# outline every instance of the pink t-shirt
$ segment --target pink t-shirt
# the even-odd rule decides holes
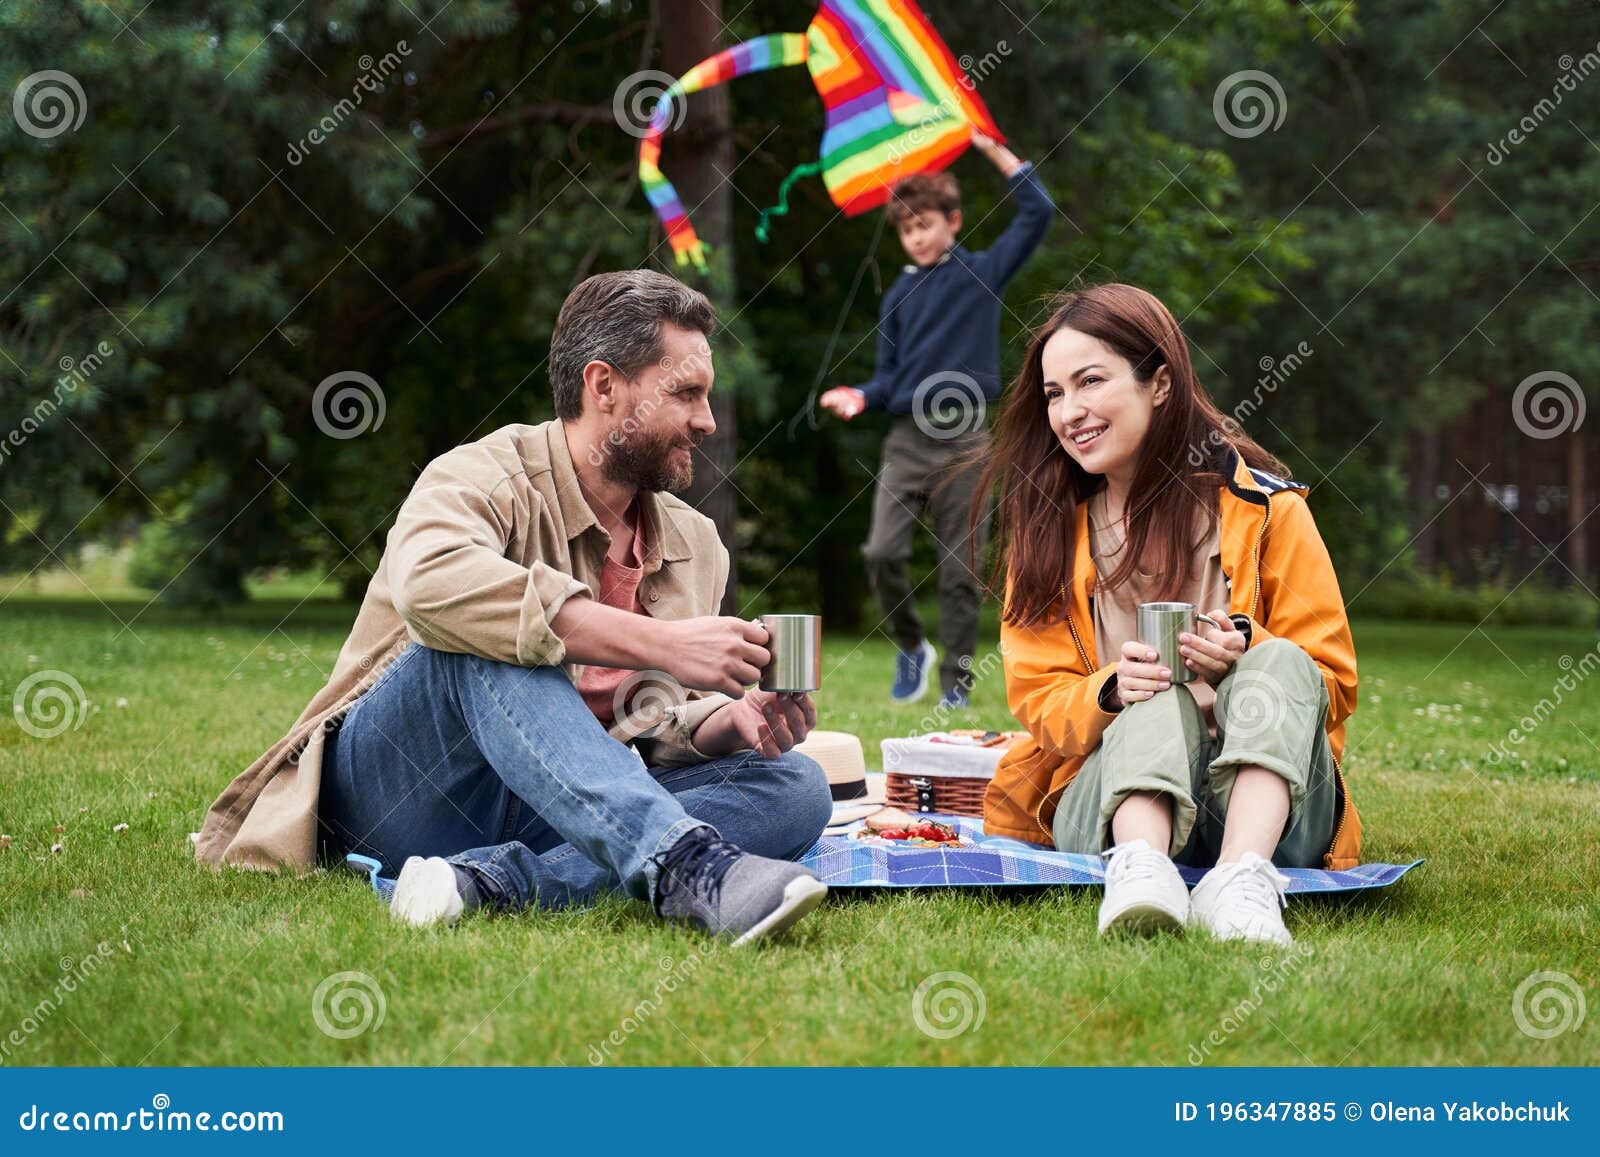
[[[598,597],[600,602],[614,608],[640,614],[646,613],[637,592],[643,575],[643,560],[647,552],[645,537],[645,519],[635,505],[635,532],[626,564],[617,562],[608,555],[604,561],[600,578]],[[615,697],[624,682],[636,672],[631,669],[590,665],[583,667],[576,686],[586,704],[603,726],[610,727],[614,722],[616,711]]]

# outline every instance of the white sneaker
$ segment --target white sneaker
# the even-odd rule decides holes
[[[1190,925],[1207,930],[1216,939],[1262,941],[1289,947],[1294,941],[1284,925],[1281,912],[1287,903],[1285,890],[1290,881],[1267,860],[1252,852],[1246,852],[1238,862],[1216,866],[1205,875],[1192,892]]]
[[[454,867],[441,857],[413,857],[407,859],[398,877],[390,908],[394,919],[419,927],[453,923],[461,917],[465,906],[458,889]]]
[[[1188,921],[1190,913],[1189,891],[1171,859],[1153,848],[1143,839],[1135,839],[1118,845],[1101,855],[1109,857],[1105,875],[1105,893],[1099,912],[1099,933],[1105,936],[1112,928],[1146,933],[1165,930],[1181,930]]]

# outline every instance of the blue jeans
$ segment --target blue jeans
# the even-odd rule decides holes
[[[338,860],[351,851],[379,859],[391,875],[411,856],[441,856],[473,873],[496,906],[557,908],[588,901],[613,888],[640,899],[653,899],[657,868],[652,860],[694,827],[710,827],[749,853],[796,860],[817,840],[831,813],[831,794],[820,766],[796,751],[771,760],[749,751],[684,767],[647,768],[635,750],[609,736],[561,668],[522,667],[412,644],[350,708],[323,750],[319,820],[324,852]]]

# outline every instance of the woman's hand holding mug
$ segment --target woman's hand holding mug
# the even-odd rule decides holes
[[[1124,707],[1149,698],[1159,691],[1167,690],[1171,685],[1171,670],[1160,663],[1157,648],[1134,638],[1124,642],[1116,676],[1118,701]]]
[[[1200,634],[1185,632],[1179,634],[1180,653],[1186,666],[1215,687],[1230,671],[1247,648],[1244,634],[1233,625],[1225,607],[1210,611],[1208,616],[1220,626],[1202,626]]]

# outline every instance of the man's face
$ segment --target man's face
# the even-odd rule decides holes
[[[714,377],[710,345],[703,333],[663,322],[660,358],[618,387],[606,434],[603,472],[609,480],[648,492],[681,491],[693,482],[692,450],[717,429],[708,400]]]

